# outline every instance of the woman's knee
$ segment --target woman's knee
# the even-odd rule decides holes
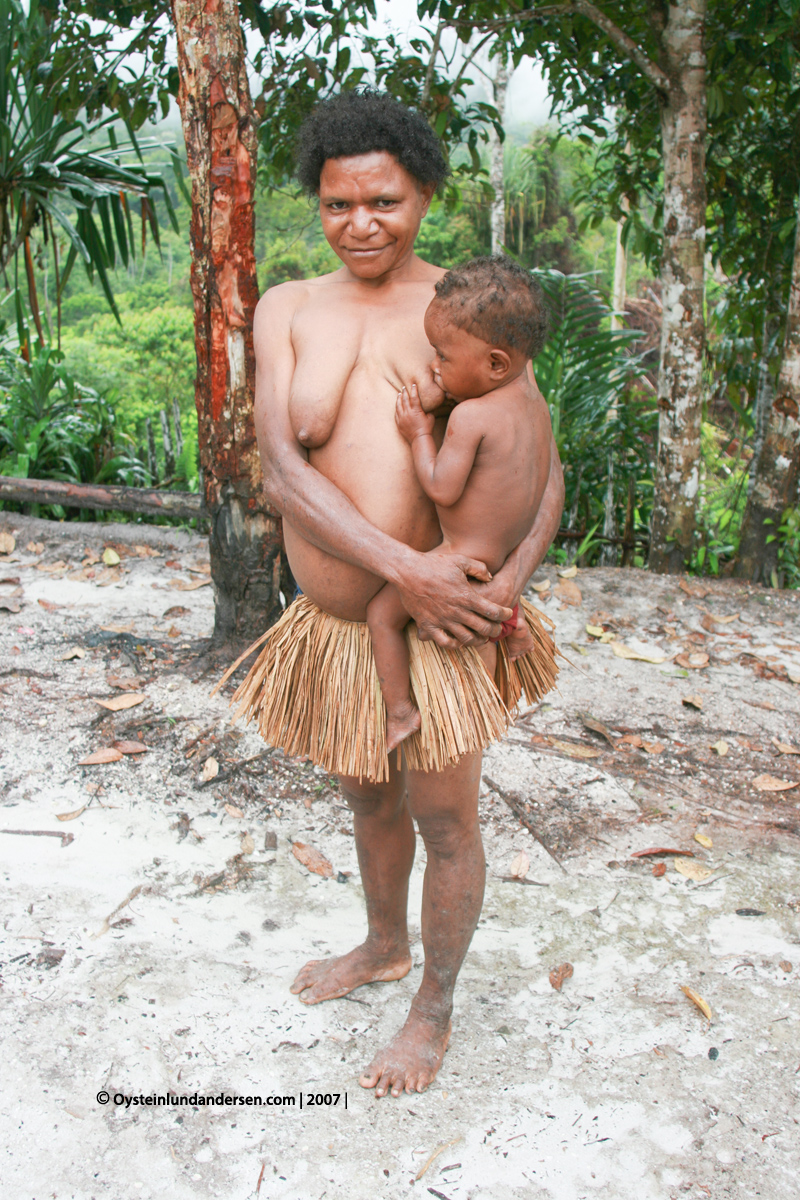
[[[372,817],[390,821],[397,818],[405,803],[405,789],[402,779],[393,776],[388,782],[380,784],[349,777],[339,777],[341,795],[355,816]]]

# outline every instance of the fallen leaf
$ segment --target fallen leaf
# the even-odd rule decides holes
[[[692,856],[692,851],[663,847],[655,847],[641,850],[631,854],[631,858],[637,858],[661,855],[665,855]]]
[[[578,712],[578,716],[584,727],[604,738],[613,748],[616,748],[615,740],[607,726],[594,718],[588,713]]]
[[[178,605],[168,608],[163,614],[163,618],[175,618],[190,615],[191,609]]]
[[[132,621],[124,625],[118,624],[114,624],[102,626],[99,627],[101,631],[114,633],[118,634],[129,633],[133,632],[134,628],[134,622]]]
[[[709,654],[702,652],[680,653],[674,660],[676,664],[686,669],[699,669],[707,665],[709,661]]]
[[[123,755],[137,755],[147,752],[147,748],[145,744],[139,741],[120,740],[114,742],[114,748],[118,749]]]
[[[102,557],[102,561],[108,566],[118,566],[121,560],[119,555],[115,550],[110,547],[106,547],[103,552]]]
[[[679,857],[674,859],[675,870],[684,877],[698,882],[710,878],[715,871],[693,858],[687,858]]]
[[[653,876],[658,877],[663,877],[666,873],[666,864],[662,862],[655,864],[652,868],[652,872]]]
[[[77,658],[79,659],[83,659],[86,653],[83,648],[77,646],[73,646],[68,648],[65,652],[58,656],[57,661],[69,661]]]
[[[15,538],[12,534],[2,530],[0,533],[0,555],[10,555],[14,550],[16,546]]]
[[[739,619],[740,615],[739,613],[722,616],[709,613],[706,614],[711,621],[717,624],[729,624]]]
[[[250,834],[246,832],[241,837],[241,853],[244,855],[251,855],[255,849],[255,844],[254,840]]]
[[[682,701],[683,706],[694,709],[698,711],[702,711],[703,705],[703,698],[699,695],[690,695],[683,698]]]
[[[721,739],[709,747],[721,757],[728,755],[729,748],[728,743]]]
[[[549,981],[552,987],[557,991],[561,991],[562,986],[565,981],[573,976],[574,972],[573,964],[566,962],[557,967],[552,969],[549,975]]]
[[[31,541],[25,546],[26,552],[36,555],[41,555],[44,550],[44,543]]]
[[[659,664],[665,662],[668,657],[662,652],[655,649],[649,649],[639,650],[619,642],[613,641],[611,645],[612,652],[618,657],[625,659],[642,661],[655,664]]]
[[[0,600],[0,608],[14,614],[21,612],[21,606],[18,601],[10,597],[2,597]]]
[[[642,747],[648,754],[655,755],[661,754],[665,749],[664,745],[658,742],[646,742],[642,741]]]
[[[764,774],[757,776],[754,780],[754,786],[758,791],[773,792],[790,790],[800,786],[800,783],[777,778],[768,774]]]
[[[210,585],[211,580],[206,578],[191,581],[178,578],[169,579],[167,586],[170,588],[183,591],[197,590],[199,588]]]
[[[561,579],[570,579],[575,577],[578,573],[577,565],[573,564],[566,568],[557,570],[557,573]]]
[[[695,582],[682,578],[679,582],[679,587],[689,596],[700,599],[705,598],[709,593],[711,589]]]
[[[681,989],[687,997],[703,1014],[710,1023],[712,1019],[712,1011],[709,1004],[691,988],[682,985]]]
[[[533,590],[540,594],[549,590],[552,584],[548,578],[542,581],[532,584]]]
[[[243,811],[237,807],[227,802],[224,806],[225,811],[232,817],[236,819],[243,819],[244,815]]]
[[[582,602],[582,593],[576,584],[570,579],[562,579],[553,590],[552,594],[561,600],[564,605],[575,606],[580,606]]]
[[[96,699],[96,703],[110,711],[120,711],[134,707],[144,702],[147,698],[145,694],[141,693],[129,693],[124,695],[115,696],[107,700],[103,699]]]
[[[643,748],[642,738],[635,734],[624,734],[619,740],[619,744],[624,745],[629,745],[636,748]]]
[[[139,557],[161,557],[161,552],[149,546],[137,544],[133,546],[133,549]]]
[[[105,747],[91,754],[85,758],[79,761],[78,765],[84,766],[89,765],[98,765],[105,764],[121,760],[124,757],[121,751],[113,747]]]
[[[86,810],[87,805],[84,805],[77,809],[69,812],[60,814],[56,814],[58,820],[64,822],[76,819],[78,817]]]
[[[108,587],[120,581],[122,577],[120,571],[115,567],[107,567],[95,578],[95,585],[98,587]]]
[[[49,564],[41,563],[37,564],[36,569],[41,572],[53,574],[64,571],[68,568],[68,564],[62,560],[57,560],[56,562]]]
[[[510,875],[514,878],[524,879],[527,874],[530,867],[530,861],[527,855],[524,851],[520,851],[513,859],[510,868]]]
[[[55,611],[63,607],[63,606],[44,599],[39,599],[38,604],[46,611]]]
[[[594,625],[587,623],[585,627],[587,634],[593,637],[598,638],[602,638],[605,632],[602,626]]]
[[[201,774],[201,781],[207,782],[216,777],[219,773],[220,768],[218,760],[212,756],[204,762]]]
[[[602,756],[603,752],[593,747],[580,744],[569,743],[559,739],[548,737],[547,742],[554,748],[571,757],[578,759],[593,759]]]
[[[780,754],[789,755],[800,755],[800,749],[794,747],[786,743],[780,741],[776,738],[772,738],[772,742],[776,747]]]
[[[106,674],[106,681],[109,686],[129,691],[140,691],[146,682],[145,677],[140,676],[126,677],[113,674]]]
[[[791,973],[793,969],[792,963],[788,960],[781,960],[778,965],[785,973]]]
[[[16,586],[20,584],[20,577],[6,577],[1,579],[0,580],[0,585],[5,586]]]
[[[787,668],[787,672],[788,678],[793,684],[800,684],[800,671],[793,668]]]
[[[694,833],[694,840],[698,842],[702,846],[707,849],[711,849],[713,846],[713,841],[709,836],[698,832]]]
[[[293,853],[296,859],[310,871],[326,878],[332,877],[334,873],[331,863],[316,849],[301,842],[295,842],[292,846]]]

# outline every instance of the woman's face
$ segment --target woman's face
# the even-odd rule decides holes
[[[377,279],[401,266],[411,255],[421,221],[429,206],[433,191],[432,185],[422,185],[387,151],[375,151],[362,155],[326,160],[321,173],[319,195],[320,214],[324,233],[333,250],[352,274],[361,279]]]

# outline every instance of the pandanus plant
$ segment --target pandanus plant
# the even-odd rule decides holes
[[[20,343],[25,343],[23,307],[19,287],[19,258],[23,258],[30,311],[41,345],[45,340],[37,291],[32,235],[38,228],[45,252],[52,255],[60,330],[60,304],[65,284],[76,261],[81,259],[90,278],[97,276],[110,306],[119,320],[108,273],[120,260],[126,267],[137,246],[130,201],[139,201],[142,243],[149,225],[156,245],[160,239],[153,200],[159,192],[177,229],[168,191],[161,175],[148,169],[142,160],[143,146],[128,123],[129,143],[119,144],[112,127],[119,118],[113,114],[87,116],[87,95],[80,96],[81,109],[64,102],[70,95],[70,78],[77,73],[86,78],[89,47],[78,39],[69,40],[65,26],[47,22],[40,12],[38,0],[30,0],[27,11],[18,0],[0,0],[0,267],[9,287],[9,269],[13,267]],[[69,247],[64,262],[59,261],[58,230]]]

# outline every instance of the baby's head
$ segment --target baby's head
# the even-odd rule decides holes
[[[435,378],[447,395],[456,400],[481,396],[511,381],[524,370],[529,359],[536,357],[544,343],[547,330],[547,316],[540,284],[530,273],[506,256],[478,257],[449,271],[435,286],[436,295],[425,314],[425,332],[436,353],[432,367]]]

